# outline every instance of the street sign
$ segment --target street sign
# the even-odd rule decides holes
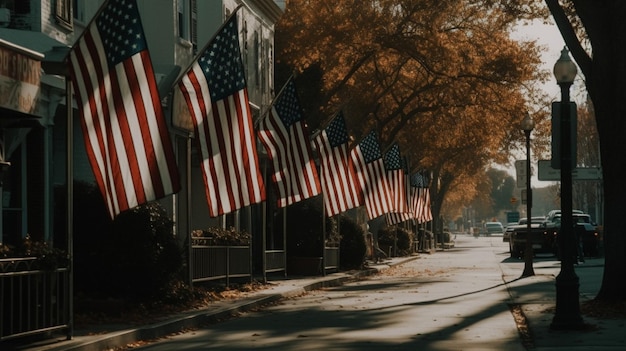
[[[538,179],[544,181],[560,181],[560,170],[551,167],[551,160],[538,160]],[[572,180],[602,180],[602,173],[601,168],[597,167],[593,167],[585,168],[579,167],[572,170]]]
[[[561,102],[553,102],[552,105],[552,119],[551,117],[552,127],[551,153],[552,161],[551,166],[555,169],[560,169],[560,157],[561,135]],[[573,170],[576,166],[577,144],[577,110],[575,102],[569,102],[570,118],[570,137],[571,141],[570,146],[572,166]]]
[[[520,217],[520,213],[517,211],[506,212],[507,218],[507,223],[515,223],[519,221]]]

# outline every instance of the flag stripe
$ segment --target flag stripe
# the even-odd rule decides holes
[[[318,195],[321,191],[320,184],[312,156],[311,146],[306,126],[300,118],[299,104],[297,102],[294,83],[289,81],[267,116],[260,121],[258,135],[268,154],[272,167],[272,179],[278,194],[277,207],[283,207],[310,197]],[[290,122],[290,125],[285,125],[285,121]],[[283,115],[278,114],[279,108]]]
[[[331,124],[313,140],[320,155],[321,184],[324,195],[324,200],[327,216],[333,216],[352,208],[359,206],[364,202],[356,186],[356,175],[354,170],[354,166],[350,158],[347,148],[347,140],[340,140],[340,144],[333,141],[338,138],[336,134],[345,133],[345,125],[343,121],[343,117],[340,113]]]
[[[162,111],[151,61],[147,51],[136,4],[134,0],[115,0],[108,2],[105,8],[86,30],[85,34],[70,51],[70,63],[77,100],[81,109],[81,121],[87,153],[97,182],[112,217],[125,210],[175,192],[179,189],[178,173],[169,136]],[[124,30],[107,25],[118,20],[122,16],[129,26]],[[104,45],[114,45],[116,49],[107,49]],[[101,35],[104,27],[106,39]]]
[[[193,119],[195,135],[200,152],[202,170],[210,216],[213,217],[231,212],[245,206],[263,201],[265,197],[264,185],[258,162],[247,89],[243,75],[243,68],[239,51],[238,34],[235,15],[229,20],[211,43],[185,74],[178,85],[186,101]]]
[[[391,206],[391,197],[383,160],[376,137],[375,132],[371,131],[351,152],[351,157],[355,166],[355,170],[362,195],[369,219],[373,219],[382,215],[390,212]]]

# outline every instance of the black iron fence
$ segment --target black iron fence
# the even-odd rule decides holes
[[[222,246],[198,245],[194,244],[192,247],[191,259],[192,279],[192,283],[220,279],[225,279],[228,286],[230,278],[239,277],[251,277],[252,273],[251,262],[251,246]]]
[[[324,250],[324,271],[331,270],[339,271],[339,247],[325,247]]]
[[[46,270],[37,269],[37,257],[22,258],[0,259],[0,305],[2,312],[0,322],[0,340],[4,340],[61,329],[69,329],[70,317],[69,269],[61,268]]]
[[[285,271],[286,267],[286,255],[285,250],[265,250],[265,272],[270,272]]]

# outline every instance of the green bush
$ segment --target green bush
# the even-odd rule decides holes
[[[112,222],[104,201],[99,190],[95,184],[75,180],[73,188],[74,229],[73,227],[74,284],[76,292],[92,295],[109,295],[109,291],[113,289],[109,282],[114,280],[110,278],[109,263],[113,258],[106,253],[110,251],[104,249],[110,246],[115,246],[115,242],[111,242]],[[55,236],[55,242],[66,242],[66,197],[67,191],[65,185],[55,188],[55,219],[54,224]]]
[[[158,297],[163,291],[179,280],[183,265],[182,251],[173,234],[173,224],[167,213],[158,202],[149,203],[124,212],[118,215],[114,221],[110,218],[104,201],[98,188],[93,184],[82,182],[74,182],[74,274],[75,290],[78,295],[94,298],[116,298],[128,300],[144,300]],[[65,231],[65,211],[57,211],[55,221],[55,232],[62,238]],[[65,206],[66,191],[63,185],[56,189],[55,204]]]
[[[286,223],[287,233],[287,255],[290,257],[321,257],[323,254],[324,241],[323,240],[323,220],[326,220],[326,241],[328,244],[340,242],[339,241],[335,219],[323,215],[323,204],[321,195],[293,204],[287,208],[287,219]],[[281,215],[277,216],[277,223],[282,223],[282,211]]]
[[[355,221],[351,218],[343,215],[339,216],[340,224],[339,228],[341,236],[340,247],[340,264],[342,268],[353,269],[357,269],[362,267],[365,261],[366,251],[365,233],[362,227]]]
[[[0,259],[13,258],[35,257],[36,259],[30,269],[53,270],[64,267],[68,267],[69,261],[67,251],[52,246],[47,242],[37,241],[33,241],[29,235],[26,235],[18,245],[7,245],[0,243]]]
[[[111,283],[115,286],[118,293],[122,293],[132,299],[141,299],[157,297],[175,281],[179,279],[183,265],[182,252],[173,234],[173,224],[164,208],[157,202],[151,202],[119,214],[113,223],[113,230],[110,234],[110,242],[116,245],[106,247],[110,251],[104,253],[111,258],[107,260],[110,266],[110,277],[115,279]]]
[[[413,233],[404,228],[395,226],[386,226],[388,227],[381,228],[378,232],[378,241],[379,247],[385,251],[385,248],[392,247],[394,246],[394,240],[398,251],[397,254],[400,256],[405,256],[411,254],[412,235],[413,237]]]
[[[244,231],[238,231],[233,227],[226,229],[215,227],[211,227],[203,230],[196,230],[192,231],[192,234],[194,245],[223,246],[246,246],[250,245],[251,238],[250,234]]]

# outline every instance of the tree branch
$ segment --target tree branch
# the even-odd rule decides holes
[[[585,77],[591,77],[592,60],[582,46],[568,17],[564,10],[559,3],[558,0],[545,0],[545,1],[566,44],[574,59],[580,68]]]

